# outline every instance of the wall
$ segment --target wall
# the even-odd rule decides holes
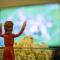
[[[0,0],[0,8],[3,7],[15,6],[28,5],[34,4],[38,4],[51,3],[59,3],[60,1],[60,0]]]

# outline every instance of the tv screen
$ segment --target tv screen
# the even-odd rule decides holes
[[[59,4],[45,4],[43,5],[38,5],[26,6],[14,7],[0,8],[0,23],[2,23],[2,34],[4,34],[4,23],[7,21],[12,21],[14,24],[13,29],[13,33],[16,34],[20,32],[18,31],[20,31],[24,21],[25,19],[27,22],[27,24],[25,29],[23,33],[23,34],[18,37],[15,38],[14,41],[15,46],[18,46],[20,43],[20,46],[26,46],[26,43],[28,47],[29,43],[31,45],[43,45],[44,44],[48,46],[49,47],[50,46],[54,47],[55,46],[60,46],[60,38],[59,40],[60,36],[60,33],[59,35],[60,31],[60,16],[59,15],[60,11]],[[0,46],[3,47],[4,47],[4,38],[0,37]]]

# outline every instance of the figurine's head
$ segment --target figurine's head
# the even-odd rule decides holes
[[[11,34],[13,29],[13,22],[11,21],[6,21],[4,25],[5,34],[6,33]]]

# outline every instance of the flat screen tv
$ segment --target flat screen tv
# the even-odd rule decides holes
[[[43,5],[39,5],[25,6],[12,7],[4,8],[0,8],[0,23],[2,23],[2,34],[4,34],[4,23],[7,21],[12,21],[14,24],[13,29],[13,33],[17,34],[20,30],[22,25],[23,25],[24,20],[28,21],[27,22],[26,28],[25,29],[22,35],[14,39],[15,44],[17,44],[21,43],[23,47],[23,44],[30,44],[30,41],[34,42],[32,43],[38,45],[42,45],[43,43],[47,45],[48,47],[51,46],[51,47],[60,46],[60,33],[59,35],[60,31],[60,14],[59,16],[60,11],[59,4],[45,4]],[[0,36],[0,47],[4,47],[4,38],[1,38]]]

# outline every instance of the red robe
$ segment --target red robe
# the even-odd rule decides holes
[[[13,45],[14,43],[14,36],[10,34],[11,35],[6,35],[5,33],[4,37],[4,41],[5,47],[3,53],[3,60],[15,60],[14,51]]]

